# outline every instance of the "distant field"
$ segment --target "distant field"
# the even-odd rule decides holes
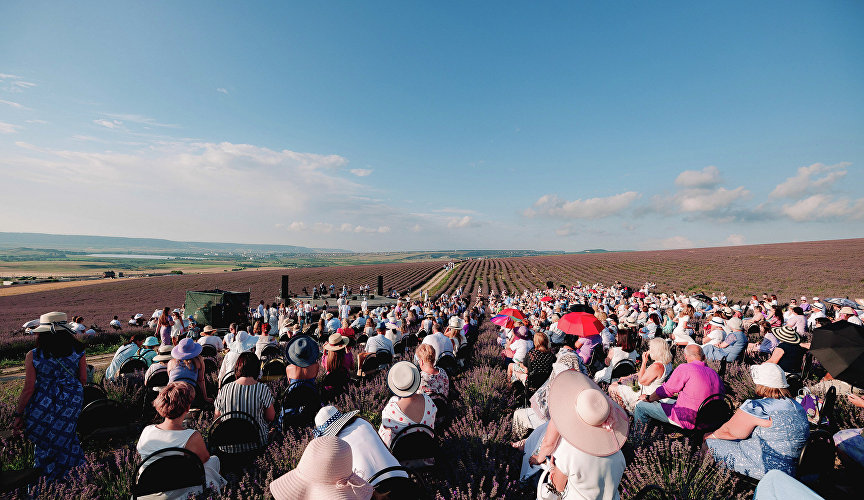
[[[722,291],[735,300],[745,300],[750,294],[775,293],[784,301],[802,295],[864,297],[864,239],[665,251],[558,255],[530,257],[473,259],[462,263],[437,290],[449,293],[461,286],[467,294],[486,294],[490,291],[535,289],[550,280],[557,284],[573,285],[578,279],[585,283],[619,281],[637,287],[647,281],[656,282],[658,290],[714,293]],[[400,291],[424,285],[442,266],[442,261],[268,270],[111,280],[81,287],[61,288],[39,285],[28,285],[18,288],[15,295],[0,296],[0,332],[10,332],[47,311],[56,310],[83,315],[87,323],[105,326],[115,313],[125,320],[135,313],[151,313],[155,308],[180,306],[187,290],[220,288],[225,290],[250,291],[253,301],[273,301],[279,290],[281,274],[290,275],[292,291],[299,292],[305,285],[309,290],[315,283],[359,285],[368,284],[374,288],[377,275],[385,275],[385,288],[393,287]]]

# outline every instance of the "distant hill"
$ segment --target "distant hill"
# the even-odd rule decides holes
[[[35,233],[22,233],[0,232],[0,249],[23,248],[44,248],[82,252],[107,252],[130,253],[134,252],[158,254],[199,254],[208,252],[231,253],[253,252],[260,253],[311,254],[330,253],[352,253],[347,250],[314,248],[286,245],[250,244],[210,242],[185,242],[163,239],[76,235],[66,235]]]

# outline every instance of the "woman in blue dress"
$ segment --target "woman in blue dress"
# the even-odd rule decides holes
[[[707,436],[705,443],[716,459],[737,472],[759,480],[770,470],[779,470],[794,477],[796,464],[809,435],[810,430],[805,410],[791,397],[783,370],[776,364],[766,363],[751,367],[751,374],[756,386],[756,392],[762,399],[746,400],[730,420],[715,432]]]
[[[84,458],[77,432],[77,422],[82,409],[83,387],[87,379],[87,368],[83,345],[66,326],[67,314],[58,312],[41,315],[40,324],[33,332],[38,334],[36,348],[27,353],[25,360],[25,383],[18,403],[14,428],[19,429],[24,428],[28,438],[35,445],[35,466],[50,480],[61,478],[72,468],[83,463]]]

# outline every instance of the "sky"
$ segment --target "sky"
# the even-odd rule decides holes
[[[176,240],[285,244],[367,251],[442,249],[664,249],[864,237],[864,3],[852,1],[740,2],[196,2],[0,1],[0,231],[166,238]]]

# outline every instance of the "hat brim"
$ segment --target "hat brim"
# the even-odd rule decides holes
[[[182,360],[187,360],[192,359],[196,357],[202,352],[203,346],[197,343],[190,343],[193,347],[191,352],[183,352],[180,348],[179,344],[173,348],[171,352],[171,356],[175,359]]]
[[[344,427],[350,421],[359,413],[359,410],[353,410],[343,414],[340,418],[335,421],[328,426],[321,436],[338,436],[338,434]]]
[[[562,437],[570,444],[580,450],[593,456],[604,457],[614,454],[625,444],[629,430],[629,419],[625,411],[602,391],[597,384],[585,375],[573,370],[567,370],[555,376],[550,385],[548,395],[548,405],[551,418]],[[580,393],[588,388],[600,391],[609,403],[612,422],[610,428],[598,427],[587,424],[576,412],[576,399]]]
[[[781,342],[784,342],[792,344],[797,344],[801,342],[801,338],[797,331],[791,333],[787,331],[782,327],[772,327],[772,332],[777,339]]]
[[[170,355],[157,355],[151,359],[153,360],[151,361],[156,362],[169,361],[174,358]]]
[[[388,383],[388,387],[393,394],[401,398],[404,397],[409,397],[417,392],[420,386],[421,382],[421,377],[419,373],[419,369],[414,371],[414,379],[410,387],[406,389],[400,389],[394,388],[391,378],[392,370],[392,366],[391,369],[388,373],[387,381]]]
[[[285,357],[289,364],[292,364],[302,368],[308,367],[317,362],[320,356],[320,352],[316,349],[314,358],[305,359],[295,356],[291,349],[292,344],[303,338],[309,338],[315,346],[319,345],[310,336],[304,335],[299,335],[291,338],[286,345],[285,350]]]
[[[343,340],[338,344],[330,344],[329,341],[323,345],[323,349],[330,351],[335,351],[345,349],[350,341],[349,337],[343,337]]]

